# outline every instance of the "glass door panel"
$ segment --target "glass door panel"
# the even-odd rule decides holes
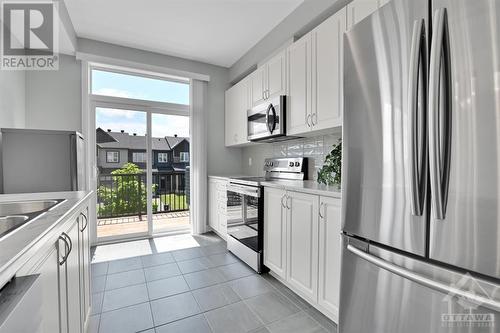
[[[97,181],[97,239],[108,239],[147,235],[149,231],[147,208],[147,166],[149,162],[147,150],[147,116],[146,112],[96,107],[95,111],[96,117],[96,163],[98,172]]]
[[[189,199],[190,144],[189,137],[189,116],[168,115],[152,113],[151,118],[152,146],[152,217],[153,233],[159,233],[190,228]]]

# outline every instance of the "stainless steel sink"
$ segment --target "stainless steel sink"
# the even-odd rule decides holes
[[[10,230],[12,230],[20,226],[26,222],[29,218],[28,216],[22,215],[18,215],[14,216],[8,216],[0,217],[0,235],[2,235]]]
[[[35,200],[27,201],[5,202],[0,202],[0,238],[10,233],[21,226],[35,219],[56,205],[64,200]]]
[[[0,216],[19,215],[30,214],[38,212],[47,210],[56,205],[59,202],[56,200],[38,200],[36,201],[26,201],[10,202],[6,202],[0,203]]]

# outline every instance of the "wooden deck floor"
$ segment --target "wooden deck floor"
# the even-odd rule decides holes
[[[97,234],[99,238],[104,237],[109,237],[136,233],[147,232],[148,228],[147,223],[147,217],[144,215],[141,220],[139,216],[135,216],[112,218],[98,219],[97,228]],[[189,211],[184,211],[182,212],[176,212],[160,214],[153,214],[153,228],[155,233],[180,229],[185,228],[190,226],[190,218]]]

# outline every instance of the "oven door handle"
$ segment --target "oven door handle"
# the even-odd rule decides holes
[[[258,187],[254,187],[242,186],[233,184],[229,184],[227,187],[227,191],[229,192],[233,192],[254,197],[260,197],[260,188]]]

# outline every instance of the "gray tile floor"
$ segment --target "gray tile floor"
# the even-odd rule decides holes
[[[137,254],[145,254],[145,245],[132,242],[101,246],[93,249],[92,278],[92,312],[89,333],[131,332],[164,333],[199,333],[208,332],[219,333],[258,332],[317,333],[336,332],[336,325],[290,290],[268,274],[260,275],[256,274],[237,258],[227,251],[225,242],[213,234],[199,236],[183,235],[155,238],[152,242],[150,254],[134,256],[133,246],[138,248]],[[122,258],[125,251],[130,258]],[[169,249],[163,253],[157,249]]]

